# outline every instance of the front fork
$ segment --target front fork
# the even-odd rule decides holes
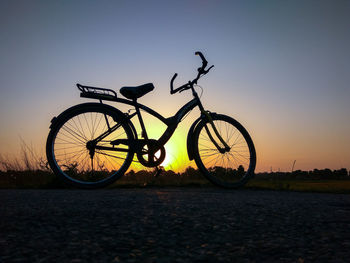
[[[214,123],[209,111],[205,111],[204,109],[201,111],[208,120],[208,122],[209,122],[217,137],[224,146],[224,148],[219,146],[219,145],[215,140],[209,130],[209,129],[206,124],[204,126],[207,133],[210,139],[221,154],[222,153],[229,152],[230,150],[230,148],[220,134],[217,129]]]

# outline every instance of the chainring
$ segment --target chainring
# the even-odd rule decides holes
[[[148,167],[155,167],[159,165],[164,161],[166,154],[166,152],[164,146],[159,144],[156,140],[150,139],[151,140],[144,141],[137,152],[137,157],[140,163],[145,166]]]

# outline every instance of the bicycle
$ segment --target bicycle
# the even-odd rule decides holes
[[[187,151],[189,160],[194,160],[198,168],[205,177],[215,185],[227,188],[236,188],[244,185],[254,174],[256,163],[256,154],[253,142],[248,132],[241,124],[231,117],[205,110],[195,89],[198,80],[212,69],[214,65],[206,69],[208,62],[200,51],[194,54],[201,56],[202,64],[195,79],[177,88],[172,85],[178,73],[175,73],[170,82],[170,94],[192,90],[193,99],[180,108],[174,116],[166,118],[150,108],[137,102],[137,99],[152,91],[154,87],[152,83],[134,87],[121,87],[120,92],[126,99],[117,97],[117,93],[113,90],[77,84],[81,97],[100,100],[99,102],[78,104],[66,110],[52,119],[46,145],[46,152],[49,165],[55,174],[71,185],[81,188],[95,188],[107,186],[123,176],[136,156],[139,163],[146,167],[155,167],[158,171],[158,166],[164,161],[166,153],[164,146],[171,137],[179,124],[192,109],[198,107],[201,113],[191,126],[187,136]],[[140,110],[145,111],[158,119],[166,125],[166,129],[159,139],[149,139]],[[102,102],[110,101],[134,106],[135,112],[123,112],[116,108]],[[131,119],[137,116],[141,129],[141,138],[138,138],[138,134]]]

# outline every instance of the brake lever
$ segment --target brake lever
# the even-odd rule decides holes
[[[208,70],[203,70],[203,73],[206,74],[210,71],[210,69],[214,67],[214,65],[212,65],[212,66],[207,69]]]
[[[190,89],[190,87],[185,87],[187,88],[184,88],[178,92],[180,93],[186,90]]]
[[[191,88],[191,82],[189,81],[190,82],[186,84],[179,92],[180,93]]]

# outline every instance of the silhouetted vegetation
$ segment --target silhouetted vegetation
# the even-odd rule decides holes
[[[0,188],[63,188],[68,187],[56,176],[55,176],[49,168],[45,159],[37,156],[32,149],[22,142],[22,151],[18,158],[11,158],[0,155]],[[338,170],[322,169],[323,170],[315,169],[311,171],[304,171],[298,170],[291,172],[265,172],[257,173],[247,186],[250,187],[258,187],[274,189],[294,189],[297,181],[299,185],[297,189],[304,189],[300,186],[307,182],[328,183],[331,181],[350,182],[350,171],[344,168]],[[134,187],[157,186],[212,186],[210,182],[202,176],[199,170],[192,167],[187,167],[183,173],[177,173],[170,170],[166,171],[164,170],[156,177],[156,170],[129,171],[120,179],[109,187]],[[242,168],[237,170],[232,170],[232,174],[240,175]],[[221,167],[216,167],[212,169],[218,170]]]
[[[332,180],[348,180],[350,179],[350,175],[348,170],[344,168],[337,170],[324,169],[320,170],[319,169],[315,169],[311,171],[304,171],[298,170],[291,172],[269,172],[257,173],[256,176],[257,179],[276,180]]]
[[[173,171],[162,171],[159,176],[155,176],[156,172],[151,170],[130,171],[109,187],[134,187],[157,186],[211,186],[210,182],[202,176],[198,169],[189,166],[183,173],[176,173]],[[67,186],[56,176],[50,171],[46,169],[16,170],[8,170],[0,169],[0,188],[62,188]],[[252,181],[256,181],[276,184],[283,189],[288,187],[283,186],[285,182],[295,182],[312,181],[316,182],[329,180],[350,181],[349,171],[344,168],[337,170],[324,169],[322,170],[315,169],[312,171],[303,171],[297,170],[292,173],[288,172],[279,172],[257,173]],[[2,164],[1,168],[5,167]],[[255,185],[254,183],[249,185]]]
[[[171,170],[166,171],[164,170],[156,177],[156,171],[151,170],[147,171],[143,170],[136,172],[132,170],[124,175],[124,176],[112,185],[111,187],[126,186],[197,186],[210,185],[210,182],[204,178],[198,170],[191,167],[189,167],[182,173],[177,173]]]

